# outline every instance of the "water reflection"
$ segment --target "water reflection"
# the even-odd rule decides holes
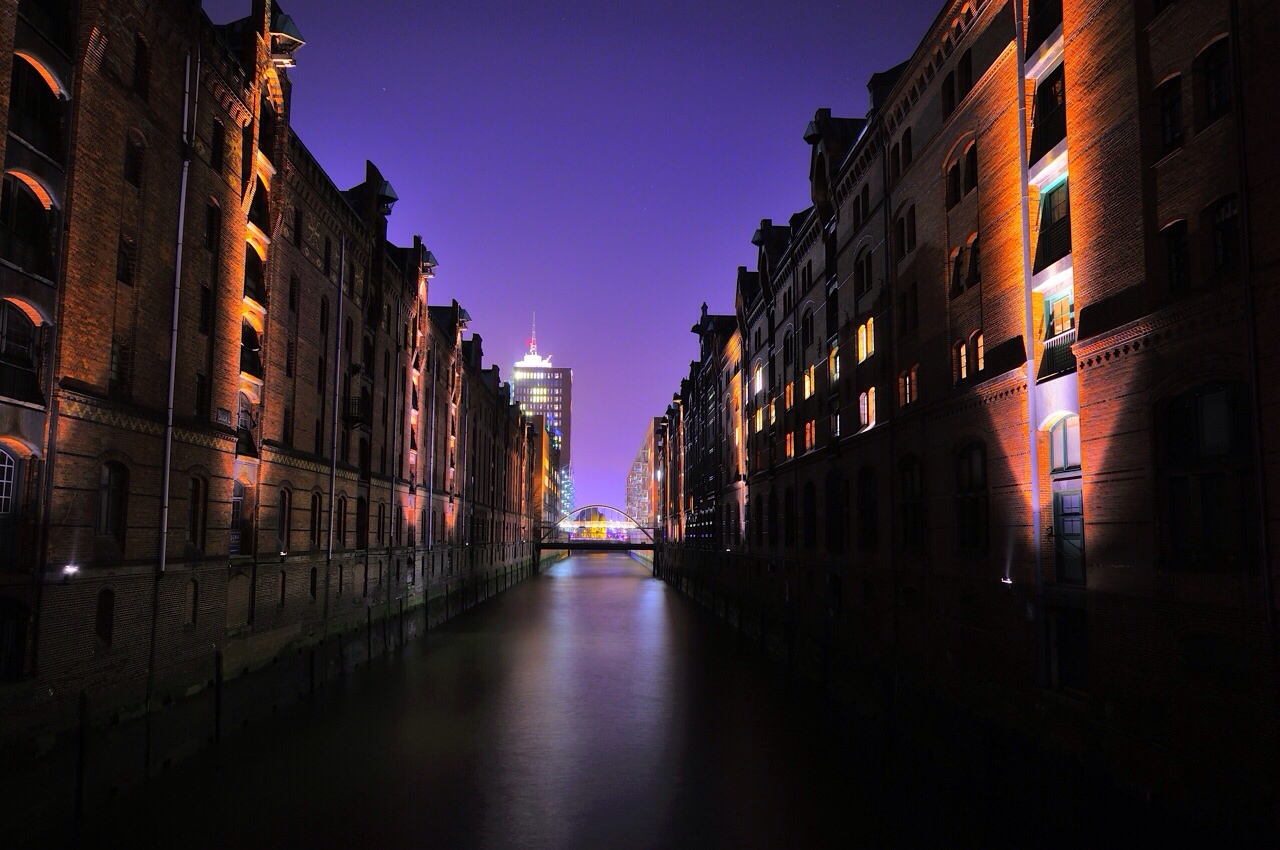
[[[449,624],[389,663],[357,675],[343,693],[269,730],[252,730],[216,755],[181,764],[89,830],[106,847],[124,836],[150,846],[419,846],[473,848],[582,848],[851,846],[858,820],[843,785],[848,774],[814,729],[814,707],[788,694],[759,662],[691,605],[623,554],[576,555]]]

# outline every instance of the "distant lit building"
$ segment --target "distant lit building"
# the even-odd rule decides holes
[[[516,402],[529,414],[545,416],[552,434],[558,430],[559,444],[560,482],[562,513],[567,513],[572,507],[573,492],[571,462],[572,369],[553,366],[550,358],[537,355],[536,326],[526,356],[514,364],[511,382]]]

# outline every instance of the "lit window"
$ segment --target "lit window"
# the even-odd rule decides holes
[[[868,357],[875,353],[875,338],[874,317],[867,319],[866,326],[866,344]]]
[[[1072,469],[1079,469],[1081,465],[1081,451],[1079,417],[1072,414],[1065,417],[1053,426],[1050,431],[1051,472],[1061,472]]]
[[[956,372],[957,380],[965,380],[968,376],[968,365],[967,346],[963,340],[955,344],[955,350]]]
[[[830,376],[832,384],[840,379],[840,361],[838,347],[832,347],[829,354],[828,365]]]
[[[976,366],[977,371],[982,371],[985,367],[984,342],[984,338],[982,333],[978,332],[974,339]]]
[[[859,414],[860,422],[863,427],[867,426],[869,422],[869,401],[867,392],[862,392],[859,397]]]
[[[785,455],[788,459],[793,458],[795,453],[794,438],[794,432],[787,432],[785,440]]]
[[[776,399],[769,402],[769,424],[771,425],[776,422]]]
[[[763,369],[761,365],[757,364],[754,373],[754,392],[758,394],[763,391]]]
[[[809,365],[804,374],[804,398],[807,399],[811,397],[815,390],[815,365]]]
[[[755,412],[755,430],[757,433],[763,430],[763,408],[758,408]]]
[[[794,406],[794,382],[788,382],[785,387],[785,408],[790,409]]]
[[[874,387],[870,387],[867,392],[867,422],[865,423],[868,427],[876,425],[876,391]]]
[[[1055,336],[1074,327],[1073,306],[1073,294],[1069,291],[1055,296],[1048,302],[1047,311],[1048,325],[1050,329],[1050,336]]]
[[[816,421],[812,420],[805,423],[805,451],[813,450],[816,444]]]

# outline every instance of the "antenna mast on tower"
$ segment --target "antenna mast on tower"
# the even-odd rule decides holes
[[[532,330],[532,334],[529,343],[529,354],[537,356],[536,333],[536,312],[533,313]]]

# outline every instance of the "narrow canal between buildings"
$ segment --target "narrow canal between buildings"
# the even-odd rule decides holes
[[[824,739],[811,705],[731,634],[624,554],[575,555],[442,627],[397,655],[349,677],[338,690],[266,727],[251,730],[177,766],[85,820],[84,844],[204,847],[651,848],[833,845],[859,832],[860,813],[837,778],[849,773]]]
[[[882,760],[835,743],[837,724],[811,686],[791,679],[730,631],[624,554],[575,555],[443,626],[405,650],[354,673],[309,704],[179,764],[84,819],[84,846],[181,847],[686,848],[913,846],[940,841],[949,845],[1029,840],[1051,824],[1006,832],[991,819],[1006,807],[988,788],[955,789],[969,780],[938,782],[927,765],[892,767],[898,778],[887,784]]]

